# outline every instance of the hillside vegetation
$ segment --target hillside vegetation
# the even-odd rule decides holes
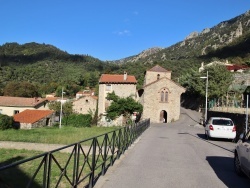
[[[207,63],[215,60],[224,61],[228,60],[230,63],[250,65],[250,12],[247,12],[228,21],[224,21],[213,27],[204,29],[201,33],[193,32],[183,40],[166,48],[153,48],[145,50],[142,53],[119,60],[107,62],[102,61],[89,55],[71,54],[68,53],[48,44],[39,44],[34,42],[25,44],[11,43],[7,43],[0,46],[0,95],[4,95],[4,88],[11,82],[29,82],[36,86],[39,95],[53,92],[62,86],[68,90],[68,94],[73,96],[76,91],[86,87],[94,88],[98,83],[98,79],[102,73],[115,73],[122,74],[125,70],[131,75],[135,75],[138,81],[138,88],[142,87],[144,72],[150,68],[157,64],[167,69],[172,71],[172,79],[177,82],[181,76],[186,74],[193,70],[197,71],[202,62]]]

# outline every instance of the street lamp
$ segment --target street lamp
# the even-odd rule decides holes
[[[205,123],[207,120],[207,107],[208,93],[208,70],[207,72],[207,76],[205,77],[199,77],[205,79],[206,79],[206,97],[205,110]]]
[[[62,95],[61,102],[60,115],[60,119],[59,128],[61,128],[62,114],[62,107],[63,99],[63,95],[64,91],[63,93],[63,87],[62,90],[61,97]]]
[[[247,133],[248,129],[248,115],[249,117],[248,110],[249,96],[250,95],[247,95],[247,99],[246,112],[246,121],[245,130],[246,128],[245,132]]]

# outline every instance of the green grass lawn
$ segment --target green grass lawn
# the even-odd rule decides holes
[[[19,165],[5,170],[0,172],[0,187],[26,187],[31,178],[35,173],[42,159],[43,158],[38,158]],[[20,150],[8,149],[0,149],[0,155],[1,157],[0,162],[0,166],[2,166],[25,159],[29,158],[42,153],[37,151]],[[58,181],[61,171],[53,160],[51,168],[52,170],[51,172],[50,187],[55,187],[57,181]],[[68,161],[70,154],[64,153],[55,153],[54,156],[58,163],[63,167],[65,167],[67,161]],[[33,183],[31,187],[38,188],[42,188],[43,173],[43,169],[42,167],[36,176]],[[73,158],[69,161],[66,172],[68,176],[72,181],[73,173],[73,169],[74,163]],[[60,182],[59,187],[71,187],[64,176]],[[88,166],[84,166],[82,176],[84,176],[90,172]],[[84,185],[88,179],[85,180],[81,183]],[[80,163],[81,168],[82,163]],[[91,160],[91,156],[90,157]]]
[[[63,126],[62,128],[54,127],[50,127],[38,128],[27,130],[16,130],[12,129],[8,130],[0,131],[0,141],[6,141],[27,142],[39,143],[60,144],[66,144],[64,145],[70,144],[89,138],[96,136],[118,129],[118,127],[95,127],[83,128],[79,128],[68,126]]]

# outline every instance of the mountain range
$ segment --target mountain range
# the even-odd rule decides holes
[[[247,12],[229,20],[223,21],[217,25],[211,28],[206,28],[201,32],[191,32],[184,40],[165,48],[154,47],[145,50],[138,54],[118,60],[104,62],[95,57],[89,55],[71,54],[61,50],[50,44],[39,44],[34,42],[21,45],[17,43],[7,43],[0,46],[0,85],[3,89],[7,83],[11,81],[27,81],[39,84],[48,84],[52,83],[63,84],[75,84],[84,87],[94,87],[98,82],[99,77],[103,73],[122,73],[126,71],[137,78],[139,87],[142,85],[145,70],[152,67],[157,64],[167,69],[172,71],[172,80],[177,78],[193,69],[197,71],[202,62],[205,64],[214,61],[228,62],[233,64],[250,65],[250,11]]]

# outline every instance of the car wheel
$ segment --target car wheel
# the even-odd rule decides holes
[[[240,161],[237,153],[236,152],[234,159],[234,168],[236,173],[240,176],[244,175],[243,174],[242,169],[241,171]]]

